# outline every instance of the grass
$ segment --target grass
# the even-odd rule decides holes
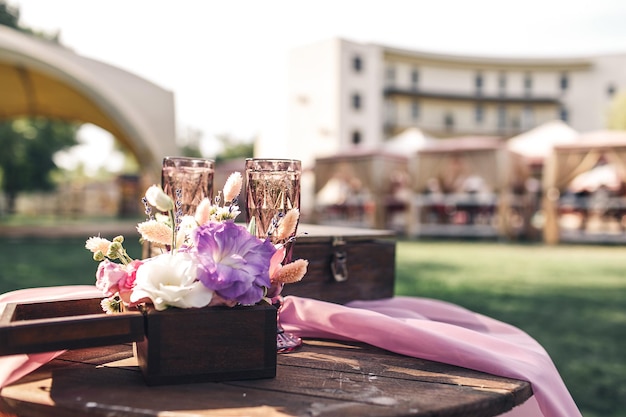
[[[571,393],[585,417],[608,416],[626,416],[626,356],[623,349],[626,336],[626,253],[623,247],[593,246],[561,246],[523,245],[488,243],[418,242],[402,242],[398,245],[396,294],[422,296],[449,301],[514,325],[524,330],[541,343],[553,359]]]
[[[626,417],[626,356],[623,349],[626,336],[626,249],[616,246],[559,246],[555,247],[477,242],[402,241],[398,243],[396,293],[400,295],[422,296],[449,301],[520,327],[538,340],[550,354],[574,398],[585,417]],[[0,237],[0,293],[21,288],[73,284],[93,284],[97,265],[84,247],[84,239],[45,239]],[[132,257],[139,257],[140,247],[129,240],[125,244]]]

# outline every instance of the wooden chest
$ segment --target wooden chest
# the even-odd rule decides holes
[[[298,228],[298,235],[293,252],[293,260],[300,258],[309,260],[309,269],[303,280],[297,283],[285,285],[282,294],[312,298],[342,304],[355,300],[368,300],[386,298],[394,296],[395,270],[395,239],[392,231],[302,224]]]

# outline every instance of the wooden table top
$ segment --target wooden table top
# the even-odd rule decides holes
[[[395,354],[366,345],[329,341],[305,340],[303,347],[294,353],[278,355],[277,377],[272,379],[148,387],[144,383],[130,344],[70,351],[2,390],[0,397],[0,416],[158,416],[434,416],[486,417],[499,415],[526,401],[533,394],[529,382],[498,377],[466,369]]]

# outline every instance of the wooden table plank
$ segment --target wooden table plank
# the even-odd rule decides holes
[[[0,411],[29,416],[75,416],[79,415],[154,416],[160,415],[175,416],[299,416],[304,415],[325,416],[447,416],[457,415],[483,417],[498,415],[523,402],[532,395],[530,383],[497,377],[457,367],[397,355],[365,345],[318,341],[306,341],[305,346],[297,352],[278,356],[277,378],[256,380],[149,387],[144,384],[130,345],[70,351],[19,381],[2,389]]]

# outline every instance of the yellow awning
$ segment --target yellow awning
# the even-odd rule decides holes
[[[59,45],[36,38],[4,26],[0,26],[0,119],[24,116],[41,116],[94,124],[108,131],[132,151],[139,162],[143,172],[158,181],[162,158],[169,155],[175,155],[179,152],[176,143],[174,97],[172,93],[138,76],[110,65],[78,55]]]

